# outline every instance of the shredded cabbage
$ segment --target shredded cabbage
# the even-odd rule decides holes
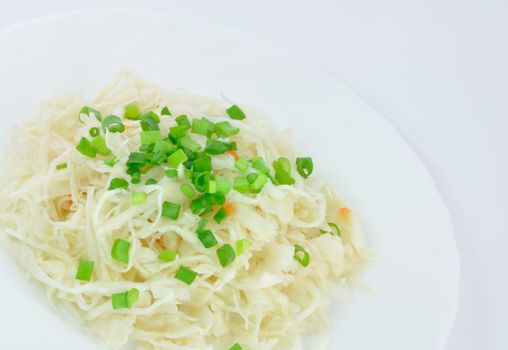
[[[210,227],[221,244],[245,238],[254,244],[228,268],[221,268],[214,250],[204,248],[194,233],[200,219],[184,206],[178,221],[165,220],[160,214],[163,201],[187,203],[177,180],[164,177],[161,169],[153,169],[149,176],[163,178],[155,186],[131,185],[133,191],[149,193],[146,202],[141,205],[131,205],[129,193],[107,190],[110,179],[125,176],[125,163],[130,153],[139,147],[139,125],[133,121],[125,120],[126,133],[106,133],[106,144],[119,161],[112,167],[105,165],[102,159],[83,157],[74,147],[91,127],[101,127],[100,122],[91,117],[81,123],[77,117],[84,102],[75,97],[63,97],[43,103],[39,118],[12,130],[12,144],[2,179],[0,207],[0,229],[9,250],[52,299],[63,304],[81,318],[109,349],[120,349],[130,340],[137,341],[141,349],[227,349],[237,341],[245,349],[302,349],[302,333],[321,331],[327,325],[326,306],[331,290],[347,289],[366,261],[366,248],[363,237],[358,231],[344,203],[328,184],[313,176],[306,180],[295,174],[296,184],[278,186],[268,183],[258,196],[230,191],[227,200],[235,205],[235,215],[219,225],[210,220]],[[225,100],[200,97],[181,91],[170,95],[155,85],[143,82],[130,72],[123,71],[88,104],[106,114],[123,115],[123,106],[137,100],[142,110],[160,112],[161,106],[169,106],[173,115],[187,114],[191,119],[205,116],[214,122],[228,120],[242,131],[231,138],[248,159],[258,155],[265,158],[269,167],[280,155],[294,160],[294,152],[286,133],[278,132],[255,108],[244,108],[248,117],[244,120],[231,120],[224,111],[231,103]],[[136,287],[141,294],[133,309],[112,310],[110,295]],[[123,264],[111,259],[111,246],[117,237],[131,242],[129,264]],[[95,261],[94,279],[85,283],[74,279],[80,257]],[[180,265],[188,266],[200,275],[190,287],[173,278]],[[234,159],[229,155],[214,156],[214,168],[227,177],[234,169]],[[310,265],[304,268],[293,257],[295,244],[305,246],[311,257]],[[157,255],[161,245],[179,252],[179,259],[168,263],[158,260]],[[175,123],[174,118],[164,117],[160,123],[164,134]],[[337,236],[326,222],[336,222],[342,234]],[[68,163],[67,169],[57,170],[56,165]],[[195,137],[203,145],[206,138]]]

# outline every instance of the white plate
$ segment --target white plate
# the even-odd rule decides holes
[[[379,253],[379,260],[370,266],[362,282],[376,290],[373,294],[357,293],[351,303],[337,306],[333,312],[330,349],[365,350],[379,349],[402,350],[434,350],[442,348],[455,314],[457,299],[459,262],[452,229],[447,211],[424,166],[393,128],[363,101],[345,86],[292,56],[255,39],[205,21],[171,15],[166,16],[128,11],[107,11],[64,14],[21,24],[0,33],[0,89],[2,128],[1,140],[5,140],[5,125],[33,116],[40,101],[57,93],[91,94],[111,79],[120,66],[126,66],[145,78],[167,87],[184,87],[193,92],[216,96],[221,92],[238,101],[256,105],[267,112],[279,127],[292,127],[295,132],[298,149],[314,158],[320,173],[336,180],[339,192],[350,202],[371,244]],[[3,279],[0,291],[0,348],[68,350],[96,349],[92,342],[54,316],[38,291],[29,283],[6,255],[0,254],[0,269]]]

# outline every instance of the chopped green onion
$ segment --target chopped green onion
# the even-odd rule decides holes
[[[163,152],[157,152],[156,154],[155,152],[151,161],[151,163],[156,165],[160,165],[167,159],[167,155]]]
[[[193,171],[196,172],[204,172],[211,171],[212,169],[212,162],[211,157],[203,153],[202,152],[193,162]]]
[[[213,194],[217,193],[217,182],[214,180],[209,180],[208,182],[208,186],[207,193],[209,193]]]
[[[178,177],[178,171],[175,169],[169,169],[165,171],[165,173],[166,177],[170,178],[174,178]]]
[[[238,256],[243,254],[244,253],[252,246],[252,242],[246,239],[241,239],[237,241],[236,242],[236,253]]]
[[[211,230],[203,230],[197,232],[199,240],[200,240],[205,248],[210,248],[218,244],[218,242],[215,237]]]
[[[177,117],[176,116],[175,120],[179,126],[186,127],[184,128],[189,129],[191,128],[191,124],[187,116],[185,115],[181,115]]]
[[[97,110],[93,108],[88,106],[85,106],[80,110],[79,115],[84,114],[88,116],[92,113],[99,122],[102,120],[102,116],[100,112]],[[80,116],[80,121],[83,122]]]
[[[222,267],[225,267],[229,265],[235,260],[236,256],[235,252],[233,248],[230,244],[225,244],[220,248],[218,249],[216,253],[219,259],[219,261]]]
[[[251,184],[256,180],[257,176],[257,174],[255,173],[251,173],[247,175],[247,179],[249,183],[250,184]]]
[[[336,230],[337,235],[340,236],[341,236],[341,231],[338,226],[338,225],[332,222],[328,222],[328,225]]]
[[[193,152],[196,152],[200,150],[201,149],[201,145],[193,140],[189,135],[186,135],[184,136],[178,140],[178,142],[180,146],[188,149]]]
[[[147,159],[146,154],[137,152],[130,153],[130,154],[126,164],[128,168],[129,167],[140,167],[146,164],[147,163]]]
[[[121,262],[128,263],[129,263],[129,251],[131,244],[131,243],[125,240],[121,239],[116,239],[113,244],[112,250],[111,251],[111,255],[113,259]]]
[[[89,131],[89,133],[91,137],[95,137],[99,135],[100,133],[100,132],[99,128],[95,127],[92,127]]]
[[[194,186],[199,192],[203,192],[208,191],[209,193],[210,173],[208,172],[203,172],[201,173],[194,173],[193,176],[192,181]]]
[[[171,154],[177,150],[177,148],[171,141],[167,140],[158,140],[157,142],[156,140],[154,147],[153,152],[161,152],[167,155]]]
[[[308,157],[305,157],[301,158],[296,158],[296,160],[297,170],[300,175],[306,179],[307,178],[312,174],[313,170],[313,163],[312,158]]]
[[[132,307],[139,299],[139,290],[135,288],[133,288],[125,292],[112,294],[112,303],[113,309],[127,309],[132,308]]]
[[[211,194],[207,193],[195,199],[191,203],[191,209],[193,214],[198,215],[204,215],[212,211],[214,205],[223,205],[225,202],[225,196],[218,194]]]
[[[120,118],[114,115],[110,115],[105,118],[102,122],[102,126],[104,130],[108,130],[113,133],[120,133],[125,131],[125,127],[122,122]]]
[[[182,192],[188,199],[195,197],[196,193],[196,191],[193,186],[187,183],[185,183],[180,186],[181,193]]]
[[[95,158],[97,153],[97,149],[93,146],[89,140],[83,137],[82,137],[79,142],[76,148],[82,154],[91,158]]]
[[[231,189],[232,188],[232,184],[225,178],[221,176],[214,176],[214,181],[215,179],[217,188],[216,193],[224,195],[227,195]]]
[[[166,106],[164,107],[163,107],[161,111],[161,115],[165,115],[170,116],[171,114],[171,113],[168,107]]]
[[[237,343],[236,342],[233,346],[228,349],[229,350],[243,350],[243,348]]]
[[[175,276],[175,278],[189,285],[191,285],[197,276],[197,273],[189,269],[184,266],[180,266],[180,267]]]
[[[115,178],[113,179],[112,179],[108,188],[108,190],[122,189],[127,190],[129,184],[125,179],[119,178]]]
[[[234,186],[233,186],[235,190],[241,193],[248,193],[250,190],[250,184],[248,181],[246,177],[238,177],[240,178],[236,178],[234,182]]]
[[[235,163],[234,165],[236,169],[237,169],[241,172],[245,172],[247,169],[249,165],[249,164],[248,160],[242,157],[240,157]]]
[[[168,157],[168,162],[170,166],[175,168],[177,167],[184,162],[188,160],[188,158],[184,151],[180,149],[179,150],[175,152]]]
[[[194,119],[192,123],[192,128],[191,130],[193,133],[203,135],[209,137],[213,134],[214,128],[214,123],[203,117],[204,118],[198,119]]]
[[[310,261],[310,256],[308,252],[301,246],[295,243],[294,248],[294,254],[293,258],[300,263],[303,267],[307,267],[309,265]]]
[[[56,165],[56,170],[62,170],[67,168],[68,166],[68,164],[66,163],[61,163]]]
[[[215,155],[223,154],[227,151],[228,151],[236,149],[236,143],[232,142],[227,143],[216,140],[213,140],[209,139],[206,144],[205,151],[210,154]]]
[[[132,192],[131,202],[132,204],[137,205],[145,203],[147,198],[147,193],[143,192],[134,192],[133,194]]]
[[[239,133],[240,129],[236,127],[233,127],[228,121],[224,121],[216,124],[214,130],[218,137],[227,137],[235,135]]]
[[[104,159],[104,162],[107,166],[114,167],[117,161],[117,158],[113,155],[110,156]]]
[[[253,182],[251,184],[251,189],[253,193],[259,193],[268,182],[268,179],[266,175],[262,173],[258,173],[255,178]]]
[[[218,224],[222,223],[222,222],[226,217],[227,219],[228,214],[224,207],[222,207],[214,216],[213,218],[215,222],[219,223]]]
[[[139,184],[141,181],[141,173],[135,173],[132,175],[131,182],[133,184]]]
[[[208,222],[208,220],[204,218],[201,218],[201,219],[196,230],[197,233],[198,231],[198,233],[204,230]]]
[[[111,153],[110,149],[107,147],[106,142],[103,136],[101,135],[99,135],[91,141],[91,145],[95,148],[100,155],[107,156]]]
[[[242,120],[246,118],[245,113],[236,105],[232,105],[231,107],[226,110],[227,114],[229,115],[231,119],[240,120]]]
[[[190,170],[186,168],[183,169],[184,177],[190,180],[194,179],[193,178],[193,172]]]
[[[292,185],[296,182],[295,181],[291,176],[290,171],[291,173],[291,166],[290,161],[286,158],[281,156],[278,160],[273,163],[273,166],[275,170],[275,178],[278,182],[279,183],[283,185]]]
[[[126,119],[133,120],[139,120],[140,118],[140,110],[138,102],[135,101],[130,103],[124,107],[124,116]]]
[[[155,179],[151,178],[149,179],[145,182],[145,186],[146,185],[148,186],[157,184],[159,182]]]
[[[178,126],[173,126],[175,127],[171,127],[169,131],[169,137],[175,142],[180,138],[186,135],[188,129],[184,128],[186,127]]]
[[[164,250],[158,255],[158,259],[165,262],[171,262],[175,260],[178,256],[178,254],[174,251],[168,250]]]
[[[270,171],[263,158],[258,156],[251,159],[251,163],[254,169],[255,169],[265,174],[268,174]]]
[[[150,130],[148,131],[142,131],[141,134],[141,144],[146,145],[148,145],[154,143],[154,144],[161,140],[161,134],[160,130]]]
[[[94,263],[95,262],[91,261],[80,259],[75,278],[79,280],[86,281],[90,281],[92,276],[93,271]]]
[[[166,201],[163,204],[162,213],[161,215],[168,218],[175,220],[177,220],[179,216],[180,212],[181,206],[180,204],[173,203]]]
[[[160,121],[160,117],[159,119],[158,115],[153,112],[147,112],[140,117],[140,125],[143,131],[158,130],[159,130],[159,126],[158,124]]]

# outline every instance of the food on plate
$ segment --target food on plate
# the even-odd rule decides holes
[[[70,96],[50,100],[42,105],[39,117],[12,130],[12,142],[2,175],[0,223],[1,234],[10,252],[46,292],[50,299],[64,305],[83,321],[108,349],[120,349],[130,340],[137,342],[140,349],[301,349],[303,333],[321,331],[327,323],[326,305],[337,290],[347,290],[367,261],[367,249],[362,235],[356,228],[351,209],[343,202],[330,185],[314,173],[318,165],[306,154],[300,155],[291,147],[289,132],[278,132],[258,110],[226,100],[196,96],[186,92],[168,93],[156,85],[144,82],[130,72],[122,71],[114,82],[89,101]]]

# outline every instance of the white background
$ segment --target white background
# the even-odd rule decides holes
[[[215,0],[210,1],[178,0],[109,1],[99,0],[76,1],[62,0],[0,0],[0,29],[23,20],[72,9],[138,8],[163,12],[177,12],[204,17],[227,24],[242,31],[251,32],[301,57],[348,84],[378,111],[389,119],[426,163],[449,208],[454,225],[462,261],[460,307],[446,350],[508,350],[508,224],[503,220],[508,210],[508,4],[505,0],[321,0],[305,1],[275,0],[237,1]]]

